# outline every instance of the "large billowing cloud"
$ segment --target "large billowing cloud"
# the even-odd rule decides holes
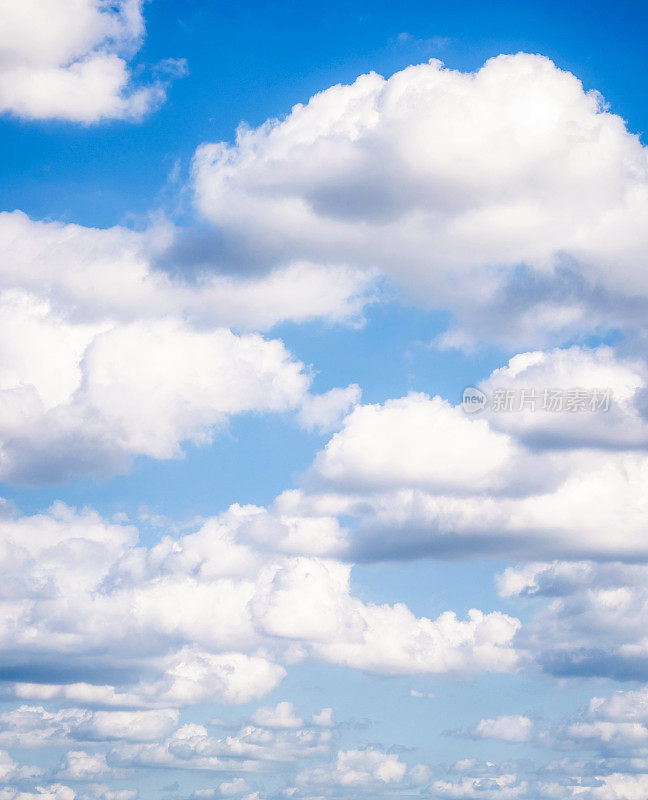
[[[60,504],[44,514],[6,517],[0,521],[0,671],[5,709],[0,715],[0,747],[16,750],[39,748],[63,752],[58,767],[36,773],[10,760],[6,773],[13,786],[38,775],[39,785],[56,800],[115,800],[101,781],[128,780],[133,771],[155,768],[236,774],[292,770],[299,797],[316,787],[333,792],[337,786],[364,793],[387,786],[402,789],[421,782],[423,767],[410,770],[395,756],[373,750],[341,752],[333,775],[307,763],[323,764],[332,758],[338,733],[331,707],[312,714],[310,721],[288,701],[257,708],[236,731],[218,718],[205,725],[179,718],[184,708],[198,704],[248,704],[277,688],[293,664],[307,660],[334,664],[386,676],[413,674],[473,675],[482,672],[515,672],[524,660],[510,644],[520,627],[518,620],[502,613],[471,610],[463,620],[448,610],[436,619],[415,616],[403,603],[378,605],[353,596],[349,563],[295,552],[336,549],[343,533],[334,518],[294,518],[280,510],[233,506],[227,513],[178,538],[165,537],[149,548],[139,546],[133,526],[108,522],[92,511],[76,512]],[[19,789],[10,788],[2,799],[25,800]],[[235,785],[223,795],[242,794]]]
[[[642,361],[623,359],[605,347],[592,350],[578,348],[520,354],[481,385],[489,396],[489,409],[473,414],[440,398],[417,393],[376,404],[356,406],[315,459],[300,491],[287,493],[281,500],[296,513],[346,514],[353,520],[346,533],[347,555],[362,559],[436,557],[462,558],[476,554],[529,558],[645,558],[648,554],[646,534],[646,494],[648,426],[645,415],[646,369]],[[510,392],[515,404],[510,410],[497,410],[493,399],[499,391]],[[565,399],[563,409],[543,408],[544,389]],[[535,409],[518,410],[523,391],[537,394]],[[587,404],[595,392],[601,392],[610,390],[608,407]],[[586,403],[568,408],[571,391],[582,394]]]
[[[162,222],[141,233],[119,226],[106,229],[90,228],[73,224],[33,221],[21,212],[0,213],[0,289],[47,298],[54,309],[64,317],[79,321],[109,318],[125,322],[179,315],[202,327],[226,326],[245,331],[266,330],[279,323],[287,321],[299,322],[322,318],[332,322],[358,322],[367,301],[371,298],[371,273],[341,267],[324,267],[299,260],[263,275],[244,273],[237,278],[220,273],[194,274],[191,280],[181,280],[183,275],[155,268],[160,255],[173,245],[177,233],[170,225]]]
[[[5,367],[0,404],[0,477],[21,482],[59,481],[75,473],[106,472],[123,469],[131,457],[141,455],[164,459],[179,454],[181,441],[209,442],[215,430],[232,414],[248,411],[286,411],[298,405],[310,382],[300,363],[293,360],[281,343],[254,335],[236,336],[228,330],[199,331],[173,319],[122,325],[76,325],[57,318],[45,304],[35,304],[31,298],[6,298],[0,309],[8,337],[2,345]]]
[[[27,483],[62,480],[73,474],[122,470],[135,455],[166,458],[179,454],[183,440],[207,442],[230,415],[250,411],[287,411],[305,405],[304,425],[328,425],[359,397],[358,387],[314,400],[306,395],[311,377],[278,340],[269,340],[249,330],[267,328],[280,321],[323,317],[337,322],[357,318],[367,298],[369,275],[296,264],[262,277],[239,279],[215,276],[191,282],[176,280],[150,266],[158,240],[168,241],[170,233],[164,226],[142,234],[119,228],[100,230],[55,223],[38,223],[17,212],[0,215],[0,319],[5,334],[0,345],[0,479]]]
[[[165,100],[165,82],[157,80],[144,87],[134,85],[128,62],[140,47],[144,34],[141,0],[121,0],[111,3],[100,0],[6,0],[0,9],[0,111],[31,119],[63,119],[90,124],[105,119],[137,119]],[[184,70],[183,62],[167,62],[167,72],[179,74]]]
[[[13,682],[7,691],[21,699],[142,708],[180,707],[212,699],[227,703],[245,703],[275,688],[286,674],[285,665],[308,657],[386,675],[423,673],[515,671],[521,661],[510,644],[520,625],[517,620],[501,613],[472,610],[465,621],[448,611],[435,620],[415,616],[405,605],[377,605],[354,598],[349,585],[350,565],[329,559],[269,552],[254,546],[247,528],[259,526],[260,509],[233,507],[226,515],[205,522],[200,529],[177,540],[166,537],[149,550],[137,546],[133,528],[107,523],[92,512],[76,513],[60,505],[47,514],[5,519],[0,526],[2,541],[2,676]],[[308,540],[309,520],[265,515],[274,528],[306,527],[303,539]]]
[[[0,747],[18,749],[38,747],[69,748],[56,771],[41,775],[39,779],[87,784],[149,768],[233,773],[283,772],[292,797],[377,797],[419,791],[430,797],[632,798],[643,784],[634,774],[648,755],[646,690],[595,698],[571,718],[550,726],[537,726],[521,713],[478,721],[468,736],[517,746],[526,741],[561,751],[592,750],[601,756],[596,764],[564,763],[533,771],[527,764],[481,765],[468,759],[449,768],[419,764],[373,747],[333,751],[337,733],[330,708],[314,714],[310,722],[288,701],[257,709],[235,732],[217,719],[208,725],[178,720],[181,707],[204,702],[247,703],[275,689],[293,662],[305,659],[324,661],[386,675],[516,670],[523,661],[513,642],[541,661],[570,647],[578,653],[585,638],[641,651],[645,600],[638,598],[633,619],[631,588],[645,584],[644,566],[578,564],[541,564],[506,570],[499,582],[501,595],[553,599],[551,607],[525,628],[506,614],[472,611],[464,621],[447,612],[435,620],[415,617],[403,604],[378,606],[353,596],[349,583],[349,565],[327,558],[290,553],[313,548],[328,524],[329,548],[341,533],[332,519],[291,518],[279,504],[270,510],[236,507],[178,539],[165,538],[149,549],[139,546],[132,526],[108,523],[93,512],[75,513],[60,505],[47,514],[5,519],[0,527],[2,547],[1,670],[5,683],[4,700],[17,699],[20,704],[0,714]],[[9,782],[36,774],[12,761],[7,768]],[[582,611],[585,603],[596,605],[600,620]],[[567,627],[564,601],[571,604],[572,627]],[[259,533],[263,526],[272,530],[268,538]]]
[[[196,203],[201,213],[218,227],[225,242],[254,241],[249,258],[281,263],[296,258],[382,269],[419,301],[456,312],[461,328],[445,337],[447,342],[467,342],[475,335],[521,345],[576,331],[641,324],[646,312],[648,288],[644,266],[648,252],[644,220],[648,211],[648,160],[645,148],[595,92],[586,92],[578,79],[541,56],[520,54],[493,58],[475,73],[460,73],[435,61],[406,69],[386,79],[374,73],[359,77],[352,85],[336,85],[295,106],[284,120],[270,120],[257,129],[239,128],[235,144],[204,144],[197,150],[194,165]]]
[[[495,430],[508,432],[531,448],[542,450],[564,450],[584,448],[615,452],[645,449],[648,445],[648,404],[647,400],[648,368],[641,357],[622,356],[612,348],[603,346],[593,349],[577,347],[522,353],[511,358],[506,366],[495,370],[479,387],[491,398],[485,415]],[[506,411],[507,398],[512,410]],[[582,409],[577,410],[578,401]]]

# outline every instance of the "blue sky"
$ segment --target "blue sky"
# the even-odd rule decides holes
[[[0,315],[0,496],[0,800],[369,800],[401,798],[635,800],[648,794],[648,560],[645,489],[648,470],[648,364],[646,359],[648,170],[644,4],[464,3],[221,4],[199,0],[33,0],[0,2]],[[477,414],[461,401],[465,387],[477,387],[487,400]]]
[[[299,9],[290,3],[229,4],[185,2],[150,2],[146,8],[147,37],[135,60],[144,67],[171,57],[188,59],[189,75],[173,84],[167,104],[135,127],[111,122],[98,127],[75,126],[65,122],[4,120],[1,139],[4,152],[20,152],[21,156],[2,160],[4,208],[20,208],[40,218],[50,216],[91,225],[139,223],[158,205],[177,208],[178,192],[164,188],[176,161],[185,172],[198,142],[230,139],[242,119],[253,125],[286,113],[293,105],[338,82],[349,82],[371,69],[385,75],[431,57],[440,58],[454,68],[472,71],[493,55],[521,51],[542,53],[578,76],[587,88],[599,89],[635,132],[643,132],[647,122],[640,75],[645,66],[644,36],[647,12],[643,3],[625,3],[621,13],[615,3],[572,4],[556,3],[465,3],[453,8],[441,3],[392,3],[307,5]]]

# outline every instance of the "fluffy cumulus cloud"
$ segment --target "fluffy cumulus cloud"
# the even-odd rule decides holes
[[[270,728],[287,729],[296,729],[302,727],[304,723],[295,713],[294,705],[286,701],[278,703],[276,707],[260,707],[255,713],[253,717],[253,722],[259,725]]]
[[[505,764],[484,763],[469,758],[452,765],[448,772],[432,784],[433,796],[465,798],[508,796],[541,800],[545,798],[581,798],[607,800],[634,800],[645,795],[648,777],[648,694],[644,686],[637,690],[618,690],[606,696],[594,697],[571,715],[557,722],[534,727],[528,718],[519,715],[481,721],[470,734],[482,738],[499,738],[511,742],[533,741],[536,747],[560,752],[562,756],[537,767],[528,760],[511,761]],[[525,737],[504,735],[515,728],[525,731]]]
[[[38,780],[43,792],[71,790],[70,800],[104,798],[101,787],[151,768],[229,774],[283,772],[287,797],[364,797],[410,795],[415,791],[432,798],[539,798],[577,797],[628,800],[643,787],[641,771],[648,766],[648,702],[644,689],[597,697],[563,722],[536,727],[528,716],[515,714],[476,721],[468,737],[517,744],[532,741],[538,746],[573,752],[592,751],[597,760],[588,766],[566,762],[536,770],[527,763],[482,765],[469,759],[450,768],[421,764],[375,746],[335,751],[340,732],[329,707],[307,718],[290,700],[258,707],[238,727],[215,719],[208,725],[181,721],[179,708],[200,702],[247,703],[275,688],[293,661],[309,658],[386,674],[515,670],[521,661],[511,643],[520,626],[510,617],[473,611],[465,621],[447,613],[435,620],[415,617],[403,604],[378,606],[355,598],[349,588],[349,565],[336,560],[288,552],[259,545],[258,528],[261,519],[285,525],[279,507],[269,510],[236,508],[177,539],[165,538],[148,549],[138,546],[133,527],[108,523],[92,512],[76,513],[60,506],[43,515],[5,519],[2,525],[2,668],[5,702],[15,697],[21,702],[0,715],[0,748],[66,748],[57,767],[45,774],[6,758],[7,785]],[[512,568],[503,573],[498,585],[505,596],[567,595],[570,585],[589,586],[597,566],[570,563]],[[256,796],[253,787],[224,780],[224,788],[198,790],[194,797]],[[607,583],[640,581],[644,567],[608,565]],[[560,643],[555,628],[531,621],[531,650],[536,628],[546,628],[546,636]],[[32,676],[31,682],[15,682],[15,674]],[[21,800],[18,787],[6,797]]]
[[[25,517],[7,512],[2,523],[2,669],[5,698],[21,702],[3,717],[0,747],[67,747],[70,754],[51,779],[144,769],[264,772],[269,764],[336,758],[334,771],[317,763],[295,772],[293,795],[306,797],[431,787],[432,797],[569,797],[574,786],[596,798],[635,784],[626,754],[631,747],[635,770],[647,739],[643,720],[613,719],[612,700],[555,728],[539,732],[526,715],[509,715],[475,721],[469,738],[593,750],[606,759],[605,769],[564,775],[556,780],[504,767],[478,774],[430,772],[378,750],[354,749],[331,755],[335,731],[329,708],[307,720],[289,700],[256,709],[237,734],[218,735],[204,725],[179,720],[178,709],[201,702],[250,703],[276,688],[296,661],[318,661],[381,675],[514,673],[530,658],[553,674],[639,675],[645,663],[645,567],[609,562],[622,548],[630,559],[643,555],[645,445],[641,399],[644,380],[641,363],[605,349],[572,349],[520,355],[482,385],[491,394],[498,385],[562,384],[570,377],[585,387],[609,385],[614,391],[608,424],[626,432],[626,441],[614,447],[595,411],[572,412],[573,426],[562,427],[549,412],[537,411],[540,422],[518,423],[492,409],[472,415],[440,398],[414,395],[380,404],[356,405],[315,460],[300,489],[286,492],[267,508],[235,506],[178,537],[165,537],[148,548],[138,545],[135,527],[58,504],[46,513]],[[378,604],[356,597],[351,588],[350,553],[381,556],[379,544],[399,536],[393,555],[518,551],[596,554],[601,563],[574,561],[528,564],[506,570],[497,582],[505,600],[541,604],[525,625],[506,613],[471,610],[461,619],[449,610],[434,618],[416,616],[404,603]],[[91,752],[98,741],[106,760]]]
[[[580,447],[615,451],[645,449],[648,445],[647,365],[643,358],[615,352],[614,348],[603,346],[592,349],[573,346],[545,351],[536,351],[514,355],[506,365],[494,371],[480,386],[489,399],[485,413],[494,429],[512,434],[534,449],[575,449]],[[604,413],[583,413],[597,410]]]
[[[345,388],[335,388],[321,395],[306,398],[302,403],[300,411],[300,420],[303,427],[309,430],[329,431],[335,429],[353,406],[359,402],[361,395],[361,388],[356,384],[352,384]]]
[[[0,421],[0,473],[5,480],[22,482],[59,481],[75,473],[123,471],[130,458],[140,455],[166,459],[179,454],[181,441],[207,442],[231,414],[249,411],[286,411],[297,407],[310,382],[301,363],[294,361],[281,342],[256,335],[237,336],[227,329],[203,331],[171,319],[118,324],[75,323],[62,320],[47,304],[26,296],[5,296],[0,312],[8,336],[2,347],[6,370],[2,379]]]
[[[472,731],[472,735],[477,738],[492,739],[497,739],[512,742],[524,742],[529,740],[533,727],[533,721],[524,715],[504,715],[496,718],[482,719]]]
[[[136,86],[128,62],[140,47],[145,33],[141,0],[120,0],[110,3],[100,0],[7,0],[0,9],[0,110],[28,119],[63,119],[90,124],[105,119],[138,119],[165,100],[166,80],[155,80],[144,86]],[[185,71],[184,61],[170,60],[163,65],[169,78]]]
[[[390,788],[407,788],[410,784],[407,764],[396,754],[382,752],[373,748],[361,750],[339,751],[332,766],[310,768],[300,771],[296,779],[298,796],[303,793],[307,796],[322,793],[326,795],[332,791],[335,797],[341,792],[348,792],[354,796],[380,792]]]
[[[398,486],[415,486],[436,489],[441,492],[463,492],[466,486],[478,491],[502,485],[506,479],[502,474],[517,454],[515,446],[508,436],[493,432],[485,421],[471,419],[439,397],[431,398],[422,394],[412,394],[407,397],[378,404],[358,407],[344,420],[343,429],[333,437],[315,461],[314,474],[328,485],[378,490]],[[474,458],[475,453],[483,453],[483,459]]]
[[[161,258],[178,238],[178,231],[165,221],[156,222],[142,233],[118,226],[106,229],[90,228],[78,225],[32,220],[20,211],[0,214],[0,239],[3,255],[0,272],[0,286],[4,290],[45,295],[62,315],[79,321],[107,317],[126,322],[180,315],[202,326],[220,325],[247,331],[264,330],[284,321],[298,322],[321,318],[334,322],[359,320],[364,304],[371,299],[371,273],[343,267],[325,267],[305,261],[294,261],[278,269],[262,274],[239,271],[237,278],[220,268],[216,253],[212,270],[186,276],[172,270],[158,268]]]
[[[85,742],[118,740],[137,741],[148,741],[160,738],[171,731],[178,721],[178,712],[174,710],[116,711],[91,710],[79,708],[68,708],[54,712],[48,712],[41,706],[22,705],[13,710],[4,712],[0,715],[0,745],[12,748],[35,748],[81,741]]]
[[[105,779],[112,776],[113,772],[107,763],[105,754],[101,753],[89,753],[79,750],[77,751],[68,751],[62,759],[57,772],[57,779],[78,781],[99,780]]]
[[[235,732],[228,732],[223,735],[214,735],[203,725],[191,723],[180,726],[168,737],[155,742],[138,744],[122,741],[108,752],[108,762],[120,768],[164,767],[185,770],[261,772],[271,771],[283,765],[293,764],[305,759],[325,758],[330,757],[337,733],[329,727],[303,724],[295,728],[278,729],[273,725],[267,726],[253,722],[244,725]],[[240,792],[230,790],[228,797]]]
[[[0,349],[0,479],[27,482],[62,480],[72,474],[121,470],[137,454],[166,459],[180,453],[182,441],[207,442],[231,414],[253,411],[285,411],[304,407],[303,425],[329,427],[358,397],[357,386],[312,399],[307,393],[310,378],[302,364],[293,359],[282,343],[249,331],[284,320],[323,317],[339,321],[358,316],[366,299],[369,276],[340,271],[332,283],[328,271],[299,264],[261,278],[236,279],[214,276],[191,282],[174,279],[151,265],[157,243],[174,234],[165,225],[141,234],[119,228],[100,230],[55,223],[38,223],[17,212],[0,215],[0,317],[5,333]]]
[[[0,750],[0,781],[7,784],[37,777],[45,770],[34,766],[22,766],[16,762],[6,750]]]
[[[345,514],[350,520],[346,534],[347,552],[360,559],[406,558],[426,556],[461,557],[471,553],[538,558],[643,558],[647,555],[645,531],[646,497],[643,488],[648,470],[646,451],[648,428],[645,411],[646,369],[644,361],[603,348],[574,348],[519,354],[481,384],[488,398],[487,409],[473,414],[439,397],[416,393],[379,403],[356,406],[315,459],[300,491],[287,493],[282,500],[297,512]],[[511,397],[511,407],[498,407],[496,400],[499,392]],[[542,405],[555,394],[560,398],[561,408]],[[532,409],[527,403],[529,395],[534,397]]]
[[[259,252],[279,263],[294,257],[381,269],[419,301],[453,310],[460,326],[445,337],[446,343],[464,344],[474,336],[532,344],[576,331],[641,325],[645,316],[648,287],[643,267],[648,249],[644,221],[648,208],[648,161],[645,148],[595,92],[586,92],[578,79],[540,55],[517,54],[493,58],[474,74],[450,70],[437,61],[410,67],[386,79],[372,72],[348,85],[336,85],[295,106],[283,120],[269,120],[257,129],[239,128],[235,144],[203,144],[196,153],[194,165],[196,203],[203,215],[218,227],[225,239],[241,241],[243,233],[255,245],[248,257],[258,259]]]
[[[580,775],[567,772],[557,779],[553,774],[549,776],[533,772],[527,773],[507,770],[524,766],[519,764],[480,764],[468,759],[447,775],[436,779],[428,787],[429,793],[425,795],[432,800],[446,799],[453,800],[573,800],[640,800],[645,794],[648,783],[646,776],[622,773]]]
[[[499,578],[499,590],[503,596],[524,598],[535,606],[540,606],[525,628],[522,636],[525,646],[533,650],[547,671],[561,675],[597,675],[624,679],[635,678],[648,679],[648,643],[645,630],[645,616],[648,611],[648,568],[642,564],[578,562],[549,562],[507,568]]]
[[[504,763],[482,762],[473,758],[465,758],[446,768],[438,768],[434,770],[432,778],[423,789],[422,795],[433,800],[449,799],[456,800],[577,800],[640,800],[645,794],[648,783],[646,774],[638,774],[631,769],[627,772],[609,769],[604,761],[588,762],[566,758],[551,761],[538,768],[528,760],[509,761]]]
[[[3,582],[0,637],[6,693],[27,702],[61,702],[71,705],[151,709],[139,712],[103,712],[60,721],[30,707],[29,713],[41,714],[46,737],[61,738],[61,726],[69,728],[73,738],[111,737],[111,730],[123,730],[123,738],[146,738],[175,719],[169,709],[211,700],[234,704],[250,702],[275,688],[286,674],[286,665],[306,657],[383,674],[514,671],[520,660],[511,643],[520,623],[503,613],[472,610],[464,620],[447,611],[436,619],[415,616],[404,604],[378,605],[361,601],[350,592],[350,565],[327,558],[295,555],[258,548],[246,538],[249,523],[256,529],[264,515],[275,527],[300,525],[300,520],[284,520],[279,512],[236,507],[177,540],[166,536],[149,550],[138,545],[132,527],[107,523],[92,511],[78,513],[59,505],[45,514],[4,519],[0,525]],[[289,730],[302,725],[290,703],[259,710],[254,720],[266,727]],[[316,717],[318,727],[330,726],[330,709]]]
[[[352,596],[349,589],[350,566],[338,562],[316,561],[302,557],[291,561],[280,569],[262,575],[260,588],[254,600],[254,609],[261,615],[266,632],[275,636],[309,643],[312,655],[329,662],[341,664],[380,674],[440,673],[479,670],[513,671],[518,667],[519,655],[509,646],[519,626],[518,620],[497,612],[487,614],[472,608],[465,620],[458,619],[453,612],[445,612],[435,620],[416,617],[402,602],[393,606],[362,603]]]

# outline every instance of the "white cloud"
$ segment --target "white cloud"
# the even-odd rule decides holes
[[[629,747],[648,744],[648,729],[640,723],[625,723],[597,721],[595,722],[576,722],[566,726],[565,735],[573,741],[583,744],[588,743],[595,743],[600,745],[622,747]]]
[[[323,709],[319,714],[314,714],[312,718],[312,724],[317,726],[326,727],[333,727],[334,723],[333,718],[333,708],[328,707]]]
[[[106,757],[104,753],[96,753],[90,754],[84,751],[68,751],[62,759],[58,769],[56,777],[61,780],[73,780],[80,781],[105,779],[111,776],[112,771],[106,762]]]
[[[528,717],[521,715],[503,715],[496,718],[488,719],[482,719],[472,731],[472,735],[477,738],[490,739],[497,739],[510,742],[525,742],[530,739],[533,727],[533,723]]]
[[[491,395],[496,388],[512,391],[518,400],[523,388],[538,391],[536,411],[485,411],[469,414],[439,397],[415,394],[370,405],[357,405],[316,457],[299,491],[285,493],[279,500],[284,509],[296,515],[345,515],[346,557],[364,560],[429,556],[464,557],[467,552],[529,558],[643,558],[647,553],[645,529],[648,425],[645,416],[646,368],[641,360],[621,357],[609,348],[579,348],[519,354],[482,384]],[[614,390],[609,410],[542,411],[542,390],[546,387],[566,393],[576,384],[583,391],[607,388]]]
[[[160,738],[171,731],[178,722],[178,712],[173,710],[119,711],[92,711],[81,708],[71,708],[50,712],[41,706],[23,706],[0,714],[2,729],[0,733],[0,746],[11,748],[33,748],[62,745],[74,741],[107,741],[120,739],[130,741],[148,741]]]
[[[242,778],[235,778],[231,781],[223,782],[219,785],[219,791],[222,796],[227,797],[250,791],[250,785]]]
[[[227,330],[201,331],[172,320],[105,326],[103,330],[70,324],[51,314],[51,309],[23,297],[4,301],[0,307],[8,337],[4,362],[17,370],[4,372],[0,409],[0,473],[3,479],[22,482],[59,481],[74,473],[121,471],[136,454],[165,459],[179,455],[182,441],[208,442],[231,414],[249,411],[286,411],[298,405],[310,382],[301,364],[293,360],[280,342],[253,335],[237,336]],[[60,381],[54,380],[59,366]]]
[[[515,671],[519,665],[519,656],[510,645],[519,627],[518,620],[497,612],[487,614],[472,608],[466,620],[458,619],[454,612],[445,612],[436,619],[418,618],[401,602],[392,606],[364,603],[351,595],[349,585],[350,567],[342,563],[298,557],[262,577],[254,602],[254,611],[265,631],[274,636],[308,642],[312,653],[320,659],[380,674],[408,674],[481,671]]]
[[[648,791],[648,775],[642,774],[638,775],[616,773],[609,775],[597,776],[597,786],[584,788],[578,787],[573,790],[572,796],[584,800],[642,800]]]
[[[262,727],[282,729],[296,729],[304,726],[303,720],[296,716],[293,704],[287,701],[279,702],[275,708],[267,707],[262,707],[256,710],[252,718],[253,723]]]
[[[260,796],[258,792],[253,791],[247,781],[244,778],[238,777],[230,781],[225,781],[219,784],[218,788],[199,789],[194,791],[191,796],[190,800],[211,800],[211,798],[226,797],[238,797],[244,794],[243,800],[259,800]]]
[[[579,759],[568,757],[548,763],[529,777],[531,783],[528,796],[542,798],[548,797],[625,798],[640,797],[642,782],[638,782],[631,774],[644,773],[635,777],[646,778],[648,762],[648,733],[646,707],[646,691],[644,687],[639,690],[617,691],[606,697],[594,697],[573,715],[536,733],[533,740],[535,744],[551,749],[579,753]],[[498,727],[499,720],[485,720],[485,736],[489,736],[491,728]],[[592,751],[596,757],[582,760],[582,751]],[[475,771],[474,765],[467,764],[465,769]]]
[[[594,697],[588,702],[587,712],[589,716],[613,722],[639,722],[648,723],[648,688],[626,691],[619,690],[606,697]]]
[[[370,748],[360,750],[338,751],[334,765],[330,767],[319,767],[303,770],[297,775],[297,784],[301,787],[337,787],[345,789],[366,790],[383,788],[387,786],[397,786],[403,782],[407,771],[407,765],[399,759],[399,755],[386,753]]]
[[[19,765],[6,750],[0,750],[0,779],[5,785],[8,784],[21,781],[39,776],[45,771],[40,767]]]
[[[516,800],[529,797],[529,784],[524,780],[520,780],[516,774],[503,774],[474,777],[466,776],[453,780],[435,780],[430,787],[434,797],[445,798],[452,798],[456,800]]]
[[[285,669],[262,656],[251,656],[236,652],[210,653],[188,645],[163,658],[154,658],[152,663],[141,665],[145,674],[152,666],[155,676],[127,682],[125,688],[81,682],[65,684],[31,683],[12,683],[9,694],[23,700],[56,701],[113,707],[157,707],[194,705],[211,698],[227,704],[242,704],[264,696],[278,685],[286,674]]]
[[[352,384],[344,388],[335,388],[323,394],[314,396],[307,396],[302,403],[299,414],[300,423],[308,430],[329,431],[338,427],[342,420],[348,413],[350,409],[360,401],[361,389],[357,384]]]
[[[445,337],[445,343],[467,343],[475,337],[536,345],[546,339],[599,328],[641,326],[645,317],[648,287],[643,269],[648,247],[644,222],[648,205],[648,170],[645,149],[619,116],[609,113],[597,92],[585,92],[579,80],[540,55],[519,54],[494,57],[474,74],[444,68],[439,61],[409,67],[386,79],[374,73],[360,76],[352,85],[336,85],[297,105],[283,120],[269,120],[257,129],[241,126],[235,144],[204,144],[197,150],[193,164],[197,208],[228,238],[254,242],[248,258],[279,263],[296,258],[378,268],[404,286],[414,301],[454,310],[460,327]]]
[[[217,251],[213,256],[212,270],[184,276],[175,261],[168,264],[169,270],[159,268],[159,262],[180,235],[168,222],[157,221],[142,233],[119,226],[103,229],[32,220],[20,211],[0,213],[0,290],[10,290],[47,299],[56,313],[75,322],[115,320],[124,323],[180,316],[203,328],[232,327],[238,330],[265,330],[280,322],[291,321],[299,322],[322,317],[332,322],[359,321],[365,303],[373,299],[372,272],[355,270],[342,266],[324,266],[299,260],[262,274],[237,269],[236,277],[220,270]]]
[[[66,480],[70,475],[122,471],[135,455],[167,459],[180,454],[183,441],[208,442],[232,414],[253,411],[281,412],[301,408],[307,425],[329,425],[356,397],[356,387],[315,398],[306,394],[311,378],[280,342],[251,333],[233,333],[227,326],[248,329],[288,319],[300,320],[320,316],[340,321],[362,311],[369,277],[335,268],[335,281],[327,269],[296,264],[267,276],[239,279],[216,275],[194,283],[174,279],[151,265],[159,239],[169,240],[165,226],[141,234],[118,228],[99,230],[55,223],[36,223],[17,212],[0,215],[0,321],[5,332],[0,350],[0,479],[25,483]]]
[[[92,123],[107,119],[138,119],[164,101],[166,82],[157,80],[142,88],[135,85],[128,62],[140,47],[145,32],[141,0],[122,0],[109,4],[96,0],[6,0],[0,10],[0,110],[28,119],[62,119],[84,123]],[[181,62],[175,69],[176,74],[182,74],[184,67]]]
[[[645,619],[648,612],[648,567],[638,564],[579,562],[551,562],[507,568],[498,580],[501,595],[527,597],[542,605],[525,625],[517,644],[533,653],[546,670],[557,675],[596,675],[620,678],[648,679],[648,640],[645,629]],[[637,706],[636,713],[639,720],[642,706]]]
[[[404,604],[378,605],[355,598],[350,590],[350,565],[326,557],[296,556],[257,547],[246,538],[246,526],[261,510],[235,507],[220,517],[205,521],[198,530],[177,538],[165,537],[150,549],[137,545],[132,526],[107,524],[93,511],[78,513],[58,504],[49,514],[0,520],[0,620],[1,666],[34,677],[8,686],[7,693],[23,700],[151,709],[147,712],[93,712],[91,718],[74,719],[74,736],[107,739],[113,735],[153,737],[155,725],[169,725],[168,709],[208,701],[245,704],[272,691],[286,674],[286,665],[306,657],[387,675],[455,672],[512,671],[519,667],[519,656],[512,644],[520,622],[504,614],[472,609],[465,620],[448,611],[433,619],[415,616]],[[297,723],[290,705],[260,711],[265,724],[292,726]],[[331,712],[325,710],[312,721],[321,729],[331,728]],[[283,524],[276,508],[262,513],[276,526]],[[58,735],[56,724],[45,737]]]
[[[511,645],[519,627],[519,621],[499,612],[485,613],[475,609],[469,611],[466,619],[460,619],[452,612],[445,612],[435,620],[416,618],[405,605],[399,603],[394,606],[368,606],[359,610],[364,627],[363,634],[349,639],[315,646],[314,651],[323,659],[380,674],[409,674],[482,671],[515,672],[520,666],[520,656]]]
[[[151,710],[149,711],[93,711],[91,717],[83,720],[75,730],[74,734],[77,738],[84,739],[100,740],[123,739],[138,741],[147,741],[159,738],[172,729],[178,721],[178,712],[174,710]]]
[[[236,732],[221,737],[211,736],[205,726],[189,723],[181,726],[168,738],[152,744],[132,744],[120,743],[110,752],[109,762],[120,767],[163,767],[194,770],[248,772],[270,771],[281,764],[289,764],[304,759],[328,757],[334,738],[334,732],[330,729],[306,727],[292,728],[265,727],[257,724],[246,725]],[[238,788],[235,784],[225,796],[237,793]]]
[[[137,790],[127,789],[112,789],[104,784],[92,783],[85,786],[81,789],[71,787],[58,783],[53,784],[41,785],[34,786],[34,791],[25,791],[9,788],[0,789],[0,800],[135,800],[138,796]]]
[[[411,394],[404,398],[389,400],[383,404],[357,406],[344,421],[342,430],[333,436],[315,461],[313,471],[326,484],[362,489],[379,489],[403,486],[415,486],[460,493],[493,488],[505,480],[501,474],[518,453],[510,438],[492,431],[486,421],[472,419],[439,397],[431,398],[423,394]]]
[[[534,447],[564,449],[582,447],[602,448],[616,450],[648,446],[648,422],[646,418],[644,396],[648,378],[645,362],[638,358],[621,357],[610,347],[587,348],[575,347],[517,354],[503,367],[494,371],[480,386],[490,398],[490,406],[487,412],[489,422],[496,430],[508,432]],[[568,412],[568,393],[574,390],[600,393],[598,402],[603,404],[602,393],[610,389],[609,410],[596,412]],[[523,391],[526,398],[524,409],[516,412],[492,411],[494,394],[498,389],[513,392],[515,407],[520,407]],[[551,393],[558,390],[562,398],[563,411],[552,410]],[[545,410],[544,391],[549,392]]]
[[[17,789],[8,788],[0,790],[0,800],[77,800],[78,795],[71,787],[60,784],[50,784],[48,785],[40,785],[35,787],[36,792],[24,792]]]

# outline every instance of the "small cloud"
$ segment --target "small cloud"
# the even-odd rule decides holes
[[[440,50],[445,48],[451,44],[452,38],[445,36],[434,36],[427,38],[419,38],[407,32],[401,32],[392,41],[399,45],[406,45],[421,50]]]
[[[312,721],[314,725],[322,727],[334,727],[333,714],[333,709],[329,707],[330,708],[325,708],[318,714],[313,714]]]
[[[510,742],[525,742],[530,740],[533,728],[533,724],[532,720],[525,716],[519,715],[503,715],[493,719],[482,719],[471,733],[472,737],[480,739],[495,739]]]
[[[276,707],[262,707],[257,710],[252,718],[253,723],[261,727],[283,729],[295,729],[299,728],[304,724],[302,719],[296,716],[293,704],[285,701],[278,703]]]
[[[172,80],[185,77],[189,74],[188,61],[184,58],[168,58],[160,61],[154,66],[153,70],[156,75]]]
[[[299,421],[301,426],[308,431],[330,432],[339,427],[343,419],[360,400],[361,396],[361,388],[356,384],[352,384],[344,388],[335,388],[323,394],[317,395],[306,395],[302,401],[299,413]]]

